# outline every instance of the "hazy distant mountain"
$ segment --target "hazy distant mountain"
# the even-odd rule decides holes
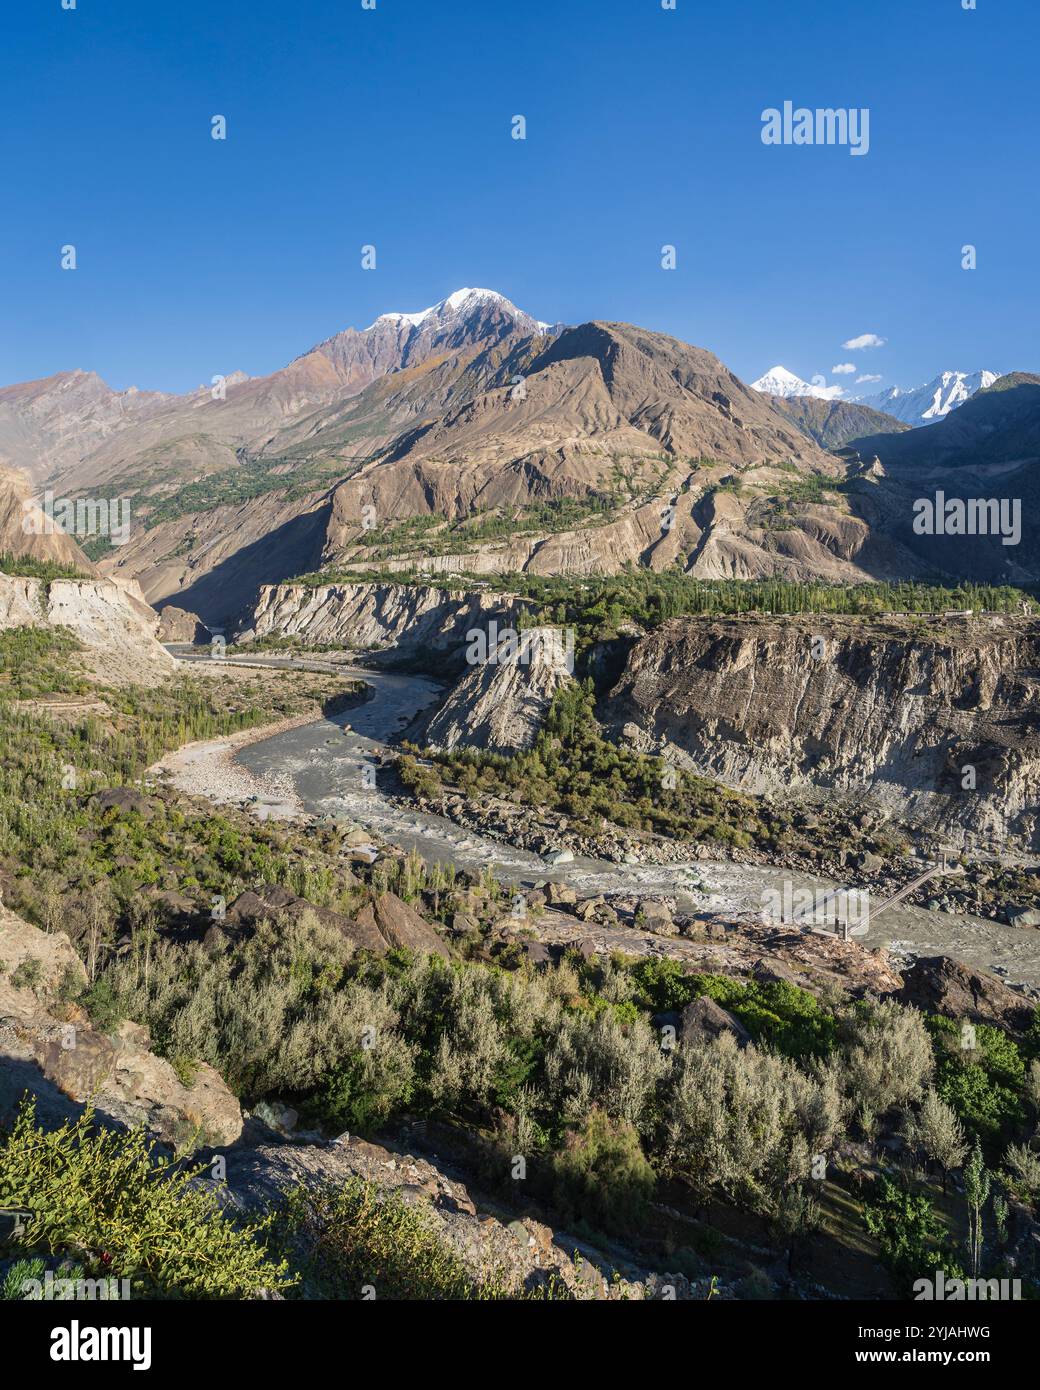
[[[778,365],[772,368],[756,381],[751,384],[752,388],[766,394],[785,399],[807,397],[828,400],[836,399],[844,395],[843,388],[837,385],[828,387],[824,385],[805,382],[782,366]]]
[[[76,463],[112,435],[158,411],[170,397],[158,392],[143,392],[133,388],[116,393],[94,372],[74,370],[0,389],[0,467],[20,468],[38,483],[58,470]]]
[[[923,386],[910,389],[892,387],[872,395],[856,397],[858,403],[890,415],[897,419],[914,426],[929,424],[944,417],[978,392],[991,386],[998,378],[998,374],[983,369],[971,373],[944,371]]]

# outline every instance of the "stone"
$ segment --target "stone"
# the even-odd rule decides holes
[[[128,1020],[109,1036],[97,1031],[83,1013],[51,999],[52,986],[72,967],[69,942],[59,934],[46,934],[6,912],[0,915],[0,960],[39,960],[42,972],[33,985],[15,986],[9,971],[0,977],[0,1123],[9,1124],[26,1089],[36,1096],[38,1121],[50,1128],[78,1115],[87,1101],[94,1105],[99,1123],[125,1128],[139,1124],[171,1146],[226,1146],[234,1143],[243,1131],[240,1105],[216,1071],[206,1063],[197,1064],[189,1078],[181,1078],[170,1063],[151,1052],[147,1029]]]
[[[159,613],[158,639],[165,644],[193,644],[206,642],[209,638],[209,631],[196,614],[172,604],[166,604]]]
[[[522,956],[528,964],[536,968],[546,967],[551,961],[551,956],[549,950],[542,942],[529,939],[525,939],[518,943]]]
[[[385,948],[406,948],[420,953],[435,954],[447,959],[450,953],[435,929],[413,909],[394,894],[387,891],[373,902],[368,904],[356,915],[358,924],[367,927],[373,925],[385,942]]]
[[[1040,927],[1040,909],[1021,909],[1010,912],[1010,924],[1015,927],[1022,928],[1033,928]]]
[[[284,1136],[290,1135],[296,1128],[299,1118],[298,1112],[276,1100],[272,1101],[262,1100],[254,1108],[252,1114],[271,1129]]]
[[[114,809],[121,813],[136,813],[147,819],[155,813],[155,803],[154,799],[131,787],[118,787],[96,793],[91,802],[102,811]]]
[[[903,987],[900,993],[901,1002],[911,1004],[924,1011],[1007,1029],[1013,1032],[1025,1032],[1031,1025],[1034,1011],[1024,999],[992,974],[945,956],[920,957],[903,974]]]
[[[683,1045],[703,1043],[726,1033],[731,1034],[742,1048],[752,1040],[750,1034],[738,1020],[714,1000],[706,995],[692,1000],[681,1012],[679,1038]]]
[[[880,873],[884,868],[884,861],[882,857],[870,851],[862,851],[855,856],[853,861],[857,869],[865,874],[872,875]]]

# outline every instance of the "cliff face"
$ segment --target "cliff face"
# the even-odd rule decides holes
[[[0,575],[0,629],[29,626],[62,627],[71,630],[86,650],[84,659],[95,675],[106,681],[148,684],[168,676],[177,664],[156,638],[158,615],[129,588],[106,579],[57,579],[48,582],[34,578]]]
[[[811,617],[672,620],[634,646],[625,669],[606,706],[608,722],[648,748],[672,747],[679,763],[742,788],[779,794],[789,791],[861,793],[900,818],[914,819],[959,841],[1020,835],[1031,848],[1040,844],[1040,622],[998,617],[872,621]]]
[[[417,740],[437,749],[451,750],[457,747],[473,747],[500,753],[510,753],[531,747],[540,729],[556,691],[571,679],[568,658],[560,629],[539,627],[525,630],[515,649],[492,654],[491,659],[473,665],[451,690],[446,700],[420,731]]]
[[[443,652],[450,662],[461,666],[470,629],[486,629],[493,619],[501,626],[514,623],[524,605],[510,595],[452,592],[431,587],[362,583],[311,587],[296,585],[264,586],[252,624],[257,638],[289,636],[314,645],[335,644],[363,648],[394,647],[408,653],[421,650]]]

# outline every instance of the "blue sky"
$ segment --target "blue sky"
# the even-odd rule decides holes
[[[654,0],[383,0],[370,12],[357,0],[142,3],[138,0],[41,0],[5,6],[0,82],[3,214],[0,227],[0,383],[79,366],[96,370],[113,385],[185,390],[235,368],[262,375],[346,325],[365,326],[382,310],[418,310],[462,285],[495,287],[541,319],[626,319],[710,348],[747,381],[779,361],[806,378],[847,361],[888,383],[917,384],[943,368],[1040,369],[1038,0],[981,0],[973,13],[956,0],[677,0],[674,12]],[[860,158],[839,147],[767,147],[761,141],[761,111],[789,99],[800,105],[870,108],[870,154]],[[841,343],[869,331],[887,339],[884,348],[851,354]],[[979,269],[961,270],[960,246],[977,245]],[[360,269],[360,246],[377,245],[378,270]],[[59,248],[75,244],[79,268],[62,272]],[[678,270],[660,269],[662,244],[677,246]],[[210,139],[212,115],[227,116],[227,141]],[[510,138],[513,115],[527,117],[527,141]]]

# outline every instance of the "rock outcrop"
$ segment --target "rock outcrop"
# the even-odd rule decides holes
[[[682,1275],[652,1272],[590,1246],[584,1239],[551,1228],[528,1215],[511,1220],[508,1212],[478,1204],[461,1179],[442,1162],[399,1147],[391,1148],[346,1135],[327,1144],[273,1143],[232,1150],[227,1156],[226,1184],[213,1184],[214,1194],[228,1206],[251,1216],[265,1211],[287,1187],[337,1188],[355,1178],[374,1184],[380,1198],[394,1196],[421,1213],[432,1232],[477,1284],[488,1281],[510,1295],[532,1294],[552,1283],[557,1297],[586,1300],[707,1297],[708,1279],[693,1282]],[[372,1280],[379,1298],[379,1272],[373,1271]],[[728,1297],[731,1291],[717,1287],[714,1295]]]
[[[418,738],[428,746],[449,751],[457,747],[472,747],[505,754],[531,748],[556,693],[572,679],[573,658],[568,652],[563,629],[541,627],[524,630],[515,643],[488,654],[487,659],[476,662],[456,684],[435,714],[424,722]]]
[[[916,1006],[923,1011],[1018,1032],[1030,1028],[1035,1011],[1028,1002],[993,975],[945,956],[918,959],[903,975],[904,984],[900,996],[902,1002]]]
[[[193,643],[204,640],[208,632],[198,615],[169,603],[160,610],[158,637],[162,643]]]
[[[0,390],[0,553],[12,557],[59,565],[85,576],[97,574],[95,568],[80,549],[74,538],[58,524],[62,517],[48,514],[31,493],[28,475],[3,467],[4,391]]]
[[[681,1013],[679,1037],[682,1044],[696,1045],[705,1043],[725,1033],[733,1036],[739,1046],[744,1047],[752,1040],[746,1028],[731,1014],[706,994],[690,1002]]]
[[[0,1053],[0,1122],[9,1122],[26,1090],[37,1097],[37,1116],[44,1125],[56,1125],[77,1114],[88,1101],[93,1103],[100,1122],[126,1127],[140,1124],[172,1146],[232,1145],[242,1133],[240,1106],[213,1067],[200,1062],[189,1079],[182,1079],[171,1064],[151,1051],[147,1029],[126,1021],[110,1034],[100,1032],[68,997],[86,982],[84,969],[67,938],[60,933],[46,934],[0,907]]]
[[[333,929],[355,948],[383,955],[390,949],[405,948],[421,953],[432,953],[447,958],[450,953],[435,929],[407,904],[391,892],[384,893],[363,907],[355,917],[313,904],[279,885],[269,885],[245,891],[229,906],[223,919],[213,924],[206,933],[206,945],[212,949],[238,941],[252,933],[262,920],[298,921],[308,914],[322,925]]]
[[[863,620],[820,616],[760,617],[747,615],[739,619],[688,618],[669,621],[636,644],[606,707],[613,730],[647,749],[669,753],[677,763],[745,790],[784,795],[835,790],[864,795],[894,815],[916,821],[958,840],[1020,836],[1025,846],[1040,844],[1040,622],[985,614],[976,618]]]
[[[155,636],[159,618],[151,608],[122,585],[106,579],[56,579],[49,581],[0,574],[0,629],[31,626],[69,629],[85,649],[83,660],[96,677],[107,682],[149,684],[169,676],[177,665]]]
[[[421,586],[361,583],[314,586],[284,584],[263,587],[251,624],[255,637],[293,637],[305,643],[372,649],[392,646],[404,654],[420,652],[445,659],[448,671],[462,668],[469,631],[487,629],[491,621],[503,626],[514,625],[525,605],[513,596]]]

